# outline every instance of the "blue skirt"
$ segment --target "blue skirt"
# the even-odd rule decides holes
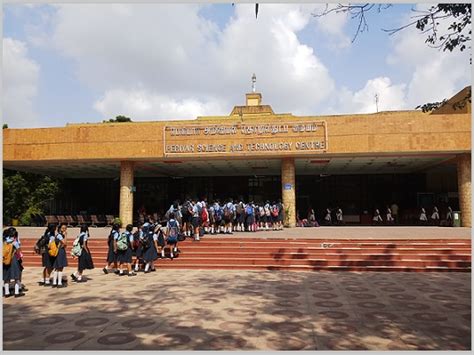
[[[52,269],[53,267],[54,258],[50,256],[47,250],[46,251],[46,252],[42,254],[42,266],[49,269]]]
[[[62,268],[68,266],[68,260],[67,262],[66,252],[64,248],[59,248],[58,254],[55,259],[53,263],[53,268]]]
[[[94,269],[94,266],[92,258],[90,253],[88,253],[83,247],[81,254],[78,259],[78,270],[83,271],[81,270],[90,269]]]
[[[131,263],[132,261],[132,252],[131,248],[127,248],[126,250],[118,250],[117,257],[117,261],[121,263]]]
[[[109,246],[107,257],[107,263],[113,263],[117,262],[117,255],[118,254],[114,253],[113,247]]]
[[[3,265],[3,281],[6,282],[10,282],[10,280],[20,280],[22,271],[22,265],[21,267],[19,260],[15,257],[17,256],[13,255],[11,264],[7,266],[8,265]]]
[[[144,250],[143,254],[143,258],[146,262],[150,262],[155,260],[158,258],[158,254],[154,244],[153,242],[150,247]]]
[[[134,255],[138,258],[141,258],[143,255],[143,248],[141,244],[142,243],[140,243],[136,250],[132,251],[132,255]]]

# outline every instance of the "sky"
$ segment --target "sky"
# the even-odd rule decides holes
[[[124,114],[134,121],[193,119],[199,116],[230,114],[234,106],[245,104],[245,93],[251,92],[251,77],[254,72],[257,78],[256,88],[262,95],[263,104],[271,105],[275,113],[292,113],[296,115],[313,115],[372,113],[376,111],[375,98],[377,93],[379,111],[411,110],[420,104],[449,98],[472,82],[468,51],[445,52],[430,48],[424,42],[427,37],[412,27],[391,36],[381,30],[395,28],[411,21],[412,9],[427,8],[427,4],[398,4],[367,17],[369,29],[352,41],[358,24],[345,14],[333,14],[322,17],[312,16],[324,9],[324,4],[260,4],[257,20],[253,4],[227,4],[3,4],[3,105],[2,120],[11,128],[62,127],[68,123],[97,122]]]

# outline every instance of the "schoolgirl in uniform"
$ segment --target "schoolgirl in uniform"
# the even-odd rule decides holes
[[[434,206],[432,215],[431,216],[431,217],[433,224],[438,225],[439,223],[440,218],[438,208],[435,206]]]
[[[377,208],[374,213],[374,215],[372,221],[373,219],[373,224],[379,224],[383,222],[383,220],[380,214],[380,212]]]
[[[256,232],[255,215],[255,207],[252,200],[246,205],[245,210],[246,216],[246,220],[248,231]]]
[[[53,260],[48,251],[48,245],[51,238],[55,236],[56,226],[55,224],[49,224],[42,237],[44,239],[41,247],[38,247],[37,251],[42,257],[43,274],[43,278],[40,282],[39,285],[49,286],[51,285],[50,281],[50,277],[52,272],[53,266]]]
[[[326,214],[324,218],[324,221],[326,225],[331,225],[332,223],[331,211],[328,207],[326,210]]]
[[[135,256],[135,259],[133,263],[135,272],[138,272],[140,269],[140,264],[143,263],[142,257],[143,253],[143,249],[142,244],[140,241],[143,235],[143,231],[142,230],[143,226],[139,226],[133,235],[133,241],[132,256]]]
[[[453,211],[451,207],[449,205],[448,207],[448,212],[447,210],[446,220],[447,226],[452,226],[453,224]]]
[[[158,249],[157,241],[158,239],[158,234],[153,231],[153,226],[146,226],[143,231],[143,239],[144,243],[143,252],[143,259],[145,263],[145,274],[151,271],[155,271],[154,262],[158,257],[157,249]]]
[[[106,266],[102,269],[105,274],[108,274],[112,264],[114,268],[117,269],[117,248],[116,243],[118,239],[119,235],[120,226],[116,223],[114,223],[111,231],[108,238],[108,251],[107,258],[106,262],[107,262]]]
[[[341,208],[338,208],[337,213],[336,211],[336,216],[337,224],[341,225],[344,224],[343,217],[343,213]]]
[[[3,253],[4,258],[3,267],[4,296],[7,298],[11,296],[10,291],[10,282],[15,281],[14,292],[14,297],[20,297],[26,295],[21,291],[21,279],[23,267],[18,256],[21,252],[21,247],[18,238],[18,234],[15,228],[11,227],[3,231]]]
[[[261,214],[261,218],[262,218],[265,230],[267,231],[270,229],[271,223],[271,209],[270,202],[267,200],[263,208],[264,209],[264,213],[263,217]]]
[[[125,239],[126,237],[127,249],[125,250],[118,250],[117,255],[117,260],[119,264],[119,275],[122,276],[124,275],[123,265],[125,264],[127,271],[128,276],[136,276],[136,273],[132,269],[131,265],[132,261],[132,246],[134,239],[132,232],[134,225],[128,224],[124,233]]]
[[[421,224],[426,224],[428,220],[427,219],[426,212],[424,208],[421,208],[420,217],[419,215],[419,220]]]
[[[394,222],[394,218],[392,216],[392,212],[390,208],[390,207],[387,206],[386,219],[387,224],[393,224]]]
[[[215,202],[213,202],[212,206],[211,204],[208,210],[209,216],[210,233],[212,234],[216,234],[216,225],[215,227],[216,220],[215,222],[216,216],[214,206]]]
[[[62,283],[62,279],[63,271],[64,267],[68,266],[68,263],[66,254],[67,230],[67,224],[60,224],[58,227],[58,232],[55,237],[50,238],[50,243],[53,242],[55,243],[58,249],[58,255],[54,258],[53,267],[53,282],[52,287],[62,288],[63,287],[67,287]]]
[[[236,206],[236,219],[237,225],[236,230],[239,231],[244,231],[245,214],[244,207],[245,207],[243,202],[241,199],[238,204]]]
[[[170,254],[170,258],[173,259],[174,258],[174,254],[177,253],[178,249],[177,247],[178,243],[178,235],[180,228],[179,223],[175,218],[174,214],[172,212],[170,215],[170,219],[167,224],[166,233],[167,238],[166,242],[169,247]]]
[[[86,282],[82,278],[84,270],[89,269],[89,270],[94,269],[94,266],[90,250],[88,246],[89,232],[87,225],[81,225],[80,232],[78,242],[81,247],[81,254],[78,258],[78,268],[76,272],[70,275],[73,281],[80,282]]]
[[[284,207],[282,203],[281,199],[278,199],[277,204],[276,203],[278,210],[278,216],[277,221],[278,225],[277,226],[277,230],[281,230],[283,229],[284,213]]]

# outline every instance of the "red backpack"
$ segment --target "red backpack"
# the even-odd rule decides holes
[[[202,208],[201,214],[201,218],[203,222],[207,221],[209,216],[207,209],[208,208]]]

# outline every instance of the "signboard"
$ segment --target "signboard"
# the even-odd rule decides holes
[[[284,185],[284,190],[291,190],[292,188],[292,184],[287,183],[285,184]]]
[[[249,123],[186,125],[165,126],[163,132],[164,152],[165,156],[220,155],[242,153],[242,155],[253,155],[273,153],[286,153],[325,152],[327,148],[327,129],[325,121],[312,121],[308,122],[291,122],[263,123],[255,124]]]

